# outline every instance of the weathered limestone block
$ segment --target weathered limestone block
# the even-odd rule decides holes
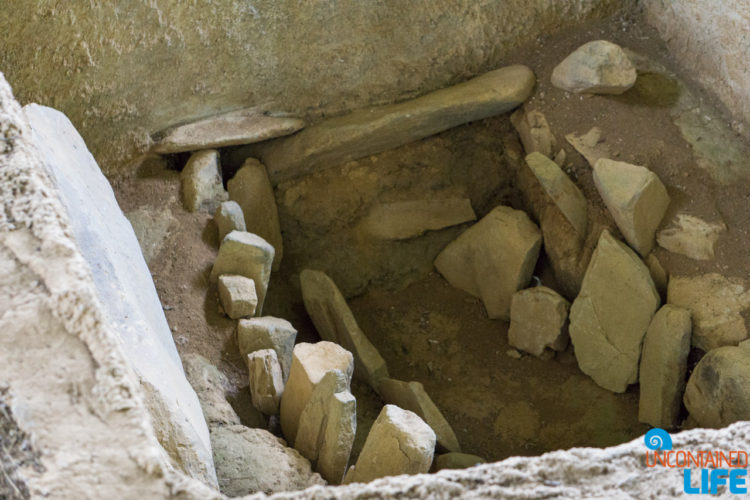
[[[227,234],[235,230],[242,231],[246,231],[245,219],[240,205],[235,201],[230,201],[221,202],[213,217],[218,229],[218,241],[221,242]]]
[[[585,158],[592,168],[601,158],[611,158],[612,152],[602,136],[602,131],[597,127],[593,127],[586,133],[579,136],[572,133],[565,136],[568,143]]]
[[[668,286],[668,303],[683,307],[690,310],[693,322],[692,345],[707,352],[720,346],[736,345],[749,337],[743,317],[744,312],[750,307],[750,291],[746,290],[742,280],[735,278],[727,278],[716,273],[711,273],[704,275],[688,277],[672,276]]]
[[[614,392],[624,392],[628,385],[637,381],[641,344],[652,317],[660,304],[660,299],[647,268],[635,253],[605,230],[601,235],[584,278],[580,293],[571,306],[569,330],[579,367],[599,385]]]
[[[630,88],[635,84],[637,74],[635,68],[620,46],[604,40],[598,40],[586,43],[574,51],[553,69],[551,80],[554,86],[571,92],[580,93],[621,94]]]
[[[438,256],[435,262],[436,268],[450,284],[474,296],[481,298],[490,318],[509,319],[510,305],[513,293],[529,284],[541,248],[542,238],[540,230],[528,217],[524,212],[504,206],[499,206],[449,244]]]
[[[381,477],[408,474],[418,474],[427,472],[432,464],[436,440],[435,433],[421,418],[414,413],[389,404],[384,406],[369,433],[355,466],[346,474],[345,483],[368,482]]]
[[[557,206],[579,235],[585,236],[587,227],[587,200],[578,188],[555,162],[540,153],[531,153],[526,158],[526,162],[532,172],[539,182],[542,188],[549,196],[553,202]]]
[[[271,273],[271,269],[274,255],[274,248],[262,238],[251,233],[240,231],[232,231],[223,240],[220,247],[210,275],[210,280],[215,283],[221,275],[230,274],[243,276],[252,279],[254,283],[258,301],[257,302],[256,314],[261,315]]]
[[[346,375],[337,369],[326,373],[322,380],[315,388],[300,417],[299,427],[294,446],[300,453],[311,461],[314,469],[331,484],[340,484],[345,474],[354,441],[356,430],[356,400],[348,389],[348,381]]]
[[[344,373],[349,384],[353,370],[353,358],[351,353],[334,343],[322,341],[315,344],[301,343],[294,347],[292,364],[289,377],[285,387],[281,403],[281,427],[287,440],[291,443],[295,442],[301,415],[312,395],[315,388],[321,381],[327,372],[338,370]]]
[[[741,420],[750,420],[750,353],[746,346],[723,346],[708,352],[695,367],[688,381],[684,397],[684,403],[690,415],[701,427],[720,428]]]
[[[454,452],[438,455],[435,461],[435,470],[452,469],[464,469],[472,467],[476,465],[486,463],[485,459],[476,455]]]
[[[276,353],[273,349],[262,349],[246,355],[249,377],[249,385],[253,407],[267,415],[278,415],[280,402],[284,389],[284,384],[280,365]]]
[[[283,254],[283,244],[275,196],[265,166],[255,159],[249,157],[227,185],[230,199],[235,201],[241,206],[247,231],[258,235],[270,243],[275,251],[273,265],[273,270],[279,270]]]
[[[690,311],[667,303],[655,314],[647,331],[642,349],[639,376],[640,387],[639,420],[652,426],[670,429],[677,424],[687,368],[687,357],[690,349],[691,325]]]
[[[317,170],[391,149],[423,138],[464,123],[490,117],[510,110],[521,104],[531,94],[535,81],[534,73],[526,66],[516,65],[492,71],[468,81],[448,88],[442,89],[406,102],[358,110],[352,113],[327,120],[307,128],[292,137],[276,141],[261,153],[261,158],[269,170],[269,174],[274,183],[294,178]]]
[[[456,436],[450,425],[424,389],[422,384],[414,381],[408,382],[387,378],[381,380],[377,387],[377,391],[383,399],[386,404],[392,404],[416,414],[429,425],[436,435],[438,449],[450,452],[460,452],[461,449]]]
[[[543,354],[546,347],[560,352],[567,347],[569,337],[566,326],[570,304],[554,290],[543,286],[518,291],[513,295],[510,312],[510,324],[508,332],[508,340],[510,345],[539,357]]]
[[[709,223],[697,217],[685,214],[678,214],[675,222],[658,233],[656,237],[659,246],[671,252],[683,255],[698,260],[710,260],[714,258],[714,247],[721,233],[727,229],[723,223]]]
[[[358,325],[354,316],[344,298],[333,281],[324,272],[305,269],[300,275],[301,288],[305,307],[322,339],[339,344],[353,354],[356,367],[354,374],[360,379],[368,383],[371,387],[376,388],[378,382],[381,378],[388,377],[388,371],[386,363],[378,351],[362,331]]]
[[[252,109],[230,112],[206,118],[190,123],[174,127],[157,134],[156,143],[152,149],[155,153],[166,154],[248,144],[257,142],[293,133],[304,127],[304,121],[291,117],[277,117],[258,114]]]
[[[527,111],[523,109],[518,109],[511,116],[511,122],[518,133],[524,148],[527,154],[537,152],[549,158],[552,158],[557,142],[544,115],[538,111]]]
[[[239,320],[237,327],[237,337],[239,349],[242,358],[246,359],[247,355],[260,349],[272,349],[276,352],[282,371],[284,383],[288,381],[297,331],[287,320],[268,316]]]
[[[219,161],[219,153],[215,150],[206,150],[193,153],[180,174],[182,185],[183,202],[186,209],[191,212],[201,211],[210,213],[214,213],[220,204],[227,199],[227,194],[224,189]]]
[[[647,168],[601,158],[594,166],[594,182],[602,198],[628,243],[645,258],[654,246],[654,236],[670,202],[666,189],[657,176]]]
[[[232,275],[226,274],[219,276],[218,282],[218,290],[219,296],[223,309],[230,318],[235,319],[254,315],[257,307],[258,300],[255,288],[255,284],[253,280],[239,275]]]
[[[301,490],[312,486],[325,484],[322,478],[312,470],[309,462],[295,450],[286,446],[280,439],[264,429],[253,429],[240,425],[212,426],[211,437],[214,447],[214,460],[221,492],[229,497],[237,497],[257,493],[271,494],[278,492]]]
[[[446,198],[397,202],[377,205],[371,209],[367,216],[362,220],[361,227],[367,234],[378,239],[395,240],[412,238],[421,235],[430,230],[437,230],[477,219],[468,198]]]

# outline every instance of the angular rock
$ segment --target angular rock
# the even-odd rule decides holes
[[[714,258],[714,247],[721,233],[726,230],[726,226],[722,223],[715,224],[707,222],[697,217],[685,214],[678,214],[675,222],[658,233],[656,237],[659,246],[671,252],[687,256],[696,260],[710,260]]]
[[[593,127],[585,134],[578,136],[572,133],[565,136],[568,143],[585,158],[591,167],[593,168],[597,161],[603,158],[611,158],[612,152],[603,138],[601,130],[597,127]]]
[[[574,51],[553,69],[551,81],[554,86],[575,93],[621,94],[630,88],[635,84],[637,74],[635,68],[621,47],[613,43],[603,40],[587,42]]]
[[[452,452],[447,454],[438,455],[435,461],[435,468],[437,471],[445,469],[464,469],[472,467],[476,465],[486,463],[486,460],[479,456],[462,453]]]
[[[219,153],[215,150],[204,150],[192,154],[180,175],[182,186],[183,203],[187,211],[194,212],[200,211],[210,213],[214,213],[220,204],[227,199],[227,194],[224,189],[219,161]]]
[[[540,251],[542,239],[540,230],[528,217],[524,212],[504,206],[499,206],[453,241],[440,253],[435,261],[436,268],[451,285],[477,297],[481,298],[490,318],[509,319],[510,305],[513,293],[529,284]]]
[[[274,254],[274,250],[272,246],[260,237],[251,233],[240,231],[233,231],[226,236],[222,242],[210,275],[210,280],[215,283],[220,275],[230,274],[243,276],[253,280],[258,300],[256,314],[261,315],[269,280]]]
[[[692,345],[708,352],[721,346],[736,345],[749,337],[743,317],[744,312],[750,307],[750,291],[746,290],[742,280],[734,278],[727,278],[716,273],[689,277],[671,277],[668,287],[668,303],[683,307],[690,310],[693,322]]]
[[[477,219],[471,205],[470,199],[464,198],[448,198],[399,202],[377,205],[372,208],[361,224],[362,229],[371,236],[379,239],[394,240],[408,239],[421,235],[430,230],[437,230]]]
[[[418,382],[407,382],[387,378],[381,380],[377,387],[377,391],[386,404],[395,405],[402,409],[411,411],[420,417],[436,433],[437,445],[439,450],[451,452],[460,452],[461,449],[456,436],[450,425],[426,392],[422,384]]]
[[[235,230],[240,231],[246,231],[245,219],[240,205],[235,201],[226,201],[221,203],[214,215],[214,220],[218,229],[218,241],[221,242],[227,234]]]
[[[655,232],[665,213],[670,201],[666,189],[657,176],[647,168],[601,158],[594,166],[594,181],[597,188],[618,227],[629,244],[644,257],[653,249]]]
[[[356,430],[356,401],[348,389],[347,375],[338,370],[328,371],[314,390],[309,401],[300,416],[300,421],[294,447],[312,463],[314,468],[331,484],[340,484],[345,474],[354,441]]]
[[[385,405],[371,428],[355,466],[346,474],[345,483],[368,482],[381,477],[408,474],[418,474],[427,472],[432,464],[436,439],[435,434],[429,426],[416,414],[393,405]]]
[[[276,141],[261,153],[261,158],[268,168],[271,179],[274,183],[295,178],[323,168],[371,155],[415,141],[467,122],[482,119],[508,111],[520,105],[531,94],[535,81],[534,73],[526,66],[516,65],[492,71],[468,81],[406,102],[358,110],[352,113],[327,120],[306,129],[292,137]]]
[[[542,188],[560,210],[579,235],[585,235],[587,227],[587,200],[578,188],[555,162],[540,153],[531,153],[526,158],[526,162],[532,172],[539,182]]]
[[[510,324],[508,332],[508,340],[510,345],[539,357],[543,354],[546,347],[560,352],[568,346],[568,334],[566,326],[570,304],[554,290],[543,286],[539,286],[519,291],[513,295],[510,312]]]
[[[601,235],[584,278],[580,293],[571,306],[569,330],[579,367],[600,386],[614,392],[624,392],[628,385],[636,382],[642,341],[652,317],[661,302],[647,268],[635,253],[605,230]]]
[[[695,367],[688,381],[684,397],[684,403],[690,415],[700,427],[721,428],[738,421],[750,420],[750,353],[745,347],[723,346],[708,352]]]
[[[170,227],[177,224],[177,220],[170,210],[164,210],[162,206],[157,210],[147,207],[142,207],[124,214],[132,226],[139,243],[147,264],[150,264],[153,259],[158,255],[161,250],[162,246],[168,235]]]
[[[669,278],[668,274],[657,257],[656,257],[652,251],[644,261],[648,268],[657,290],[662,297],[666,297]]]
[[[286,491],[301,490],[312,486],[325,484],[322,478],[310,468],[310,462],[293,449],[286,447],[282,441],[266,430],[248,428],[241,425],[228,425],[226,426],[214,426],[211,431],[214,459],[221,492],[229,497],[238,497],[255,493],[264,493],[269,494]]]
[[[237,202],[242,210],[247,231],[258,235],[270,243],[275,250],[273,266],[273,270],[279,270],[283,254],[283,244],[275,196],[265,166],[255,159],[249,157],[228,184],[229,198]]]
[[[278,415],[280,402],[284,389],[284,384],[280,365],[276,353],[273,349],[263,349],[246,355],[249,377],[249,385],[253,406],[266,415]]]
[[[255,284],[253,280],[239,275],[230,275],[227,274],[219,276],[218,282],[218,292],[223,309],[230,318],[235,319],[254,315],[257,307],[258,300],[255,288]]]
[[[294,133],[304,127],[304,121],[291,117],[280,117],[257,114],[253,109],[246,109],[217,115],[190,123],[174,127],[157,134],[157,140],[151,151],[161,154],[166,154],[248,144]]]
[[[333,342],[322,341],[315,344],[301,343],[294,347],[292,364],[289,377],[285,387],[281,403],[281,426],[285,436],[289,442],[295,442],[301,415],[312,395],[315,388],[321,381],[327,372],[338,370],[344,373],[348,384],[350,382],[353,370],[353,359],[352,354]]]
[[[305,307],[322,339],[327,341],[334,342],[342,346],[353,354],[356,367],[355,376],[367,383],[375,389],[379,380],[389,375],[386,363],[378,351],[362,331],[358,325],[345,299],[333,281],[324,272],[305,269],[300,274],[300,281]]]
[[[526,111],[520,108],[511,115],[511,122],[518,133],[527,154],[537,152],[551,159],[557,143],[556,139],[552,132],[546,119],[542,113],[538,111]]]
[[[645,336],[641,356],[639,375],[640,389],[639,412],[638,420],[655,427],[670,429],[677,425],[687,369],[687,357],[690,349],[691,335],[691,323],[690,312],[686,309],[668,304],[658,310],[653,318]]]
[[[282,372],[284,384],[288,380],[297,332],[295,328],[287,321],[283,319],[268,316],[239,320],[237,327],[237,339],[240,353],[243,359],[246,359],[248,354],[263,349],[273,349],[276,353]]]

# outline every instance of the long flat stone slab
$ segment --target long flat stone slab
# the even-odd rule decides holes
[[[268,169],[272,182],[276,183],[294,178],[344,162],[371,155],[409,143],[468,122],[482,119],[512,110],[528,98],[535,84],[535,76],[527,66],[514,65],[492,71],[460,84],[433,92],[418,98],[400,103],[362,109],[343,116],[333,118],[307,128],[291,137],[276,141],[261,152],[261,159]]]

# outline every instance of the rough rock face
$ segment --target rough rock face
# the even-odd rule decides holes
[[[220,204],[228,198],[223,186],[218,150],[206,150],[193,153],[181,173],[183,203],[186,209],[191,212],[202,211],[210,213],[214,213]]]
[[[573,52],[554,68],[551,79],[553,85],[564,90],[577,93],[620,94],[626,91],[635,84],[637,74],[635,68],[620,46],[602,39],[584,44]]]
[[[289,376],[297,331],[289,322],[283,319],[268,316],[256,318],[242,319],[237,324],[237,339],[240,352],[243,359],[252,352],[263,349],[275,349],[282,371],[285,383]]]
[[[567,347],[569,338],[566,326],[570,304],[554,290],[541,286],[518,291],[513,295],[510,312],[510,324],[508,332],[508,341],[511,346],[530,353],[538,357],[542,355],[547,347],[560,352]]]
[[[272,349],[263,349],[247,355],[247,361],[249,380],[249,385],[253,406],[266,415],[276,415],[279,411],[279,406],[284,387],[283,377],[276,352]]]
[[[637,382],[641,345],[652,317],[661,302],[647,268],[635,253],[605,230],[602,234],[589,264],[580,293],[571,306],[569,332],[580,368],[599,385],[614,392],[624,392],[628,385]]]
[[[538,257],[542,241],[541,232],[524,212],[504,206],[499,206],[449,244],[438,256],[435,262],[436,268],[450,284],[474,296],[481,298],[490,318],[509,319],[510,303],[513,294],[528,284]]]
[[[245,219],[241,208],[237,202],[233,201],[226,201],[221,203],[214,216],[214,220],[217,226],[218,232],[218,241],[222,241],[226,235],[235,230],[242,231],[246,231]]]
[[[657,241],[660,246],[671,252],[681,254],[696,260],[710,260],[714,258],[714,247],[721,233],[727,229],[723,223],[709,223],[699,218],[685,214],[678,214],[675,223],[657,233]]]
[[[363,231],[376,238],[394,240],[406,239],[419,236],[430,230],[436,230],[470,221],[476,220],[476,216],[471,206],[471,201],[466,198],[449,198],[445,199],[435,198],[436,199],[396,202],[375,206],[362,221],[361,226]]]

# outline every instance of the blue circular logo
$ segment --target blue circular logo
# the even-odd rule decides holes
[[[647,448],[651,450],[672,450],[672,439],[669,433],[663,429],[659,428],[653,428],[646,433],[644,437],[644,441]]]

